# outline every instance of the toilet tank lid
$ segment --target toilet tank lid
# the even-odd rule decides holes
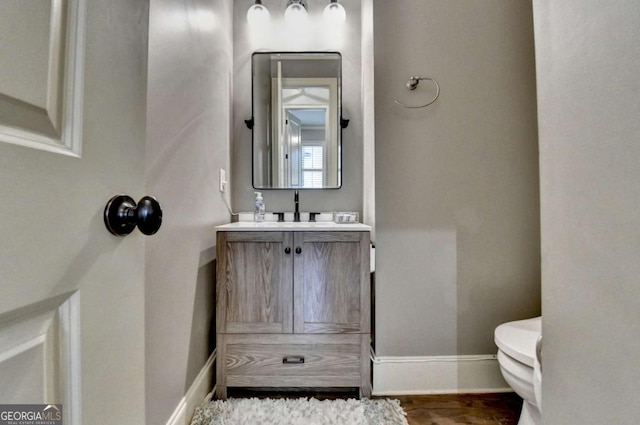
[[[497,346],[501,350],[506,354],[530,367],[534,367],[535,349],[537,340],[541,333],[541,316],[535,318],[505,323],[497,327],[494,333],[494,339]]]

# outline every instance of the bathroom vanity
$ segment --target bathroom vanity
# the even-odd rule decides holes
[[[238,222],[217,227],[217,277],[216,300],[217,364],[216,397],[226,399],[228,387],[287,388],[358,387],[363,398],[371,395],[370,360],[370,227],[362,224],[310,223]]]

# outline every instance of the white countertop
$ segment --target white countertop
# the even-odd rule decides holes
[[[359,223],[345,223],[339,224],[332,221],[327,221],[323,222],[264,222],[260,223],[252,222],[236,222],[214,227],[218,231],[371,231],[371,226]]]

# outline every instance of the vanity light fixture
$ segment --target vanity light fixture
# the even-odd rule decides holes
[[[289,0],[285,12],[285,20],[290,23],[299,23],[307,18],[307,7],[303,0]]]
[[[339,4],[337,0],[331,0],[324,10],[323,15],[324,19],[332,23],[343,23],[346,19],[346,12],[343,6]]]
[[[263,5],[261,0],[255,0],[255,2],[249,9],[247,13],[247,19],[250,25],[263,25],[269,22],[270,18],[270,14],[267,8]]]

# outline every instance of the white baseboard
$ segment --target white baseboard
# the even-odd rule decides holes
[[[502,377],[496,355],[472,355],[470,356],[437,356],[415,357],[373,357],[373,395],[399,395],[436,394],[512,392],[512,390]]]
[[[211,385],[214,372],[213,367],[216,355],[215,349],[214,351],[195,379],[191,386],[181,400],[166,425],[189,425],[194,412],[195,408],[202,403],[206,396],[211,390]]]

